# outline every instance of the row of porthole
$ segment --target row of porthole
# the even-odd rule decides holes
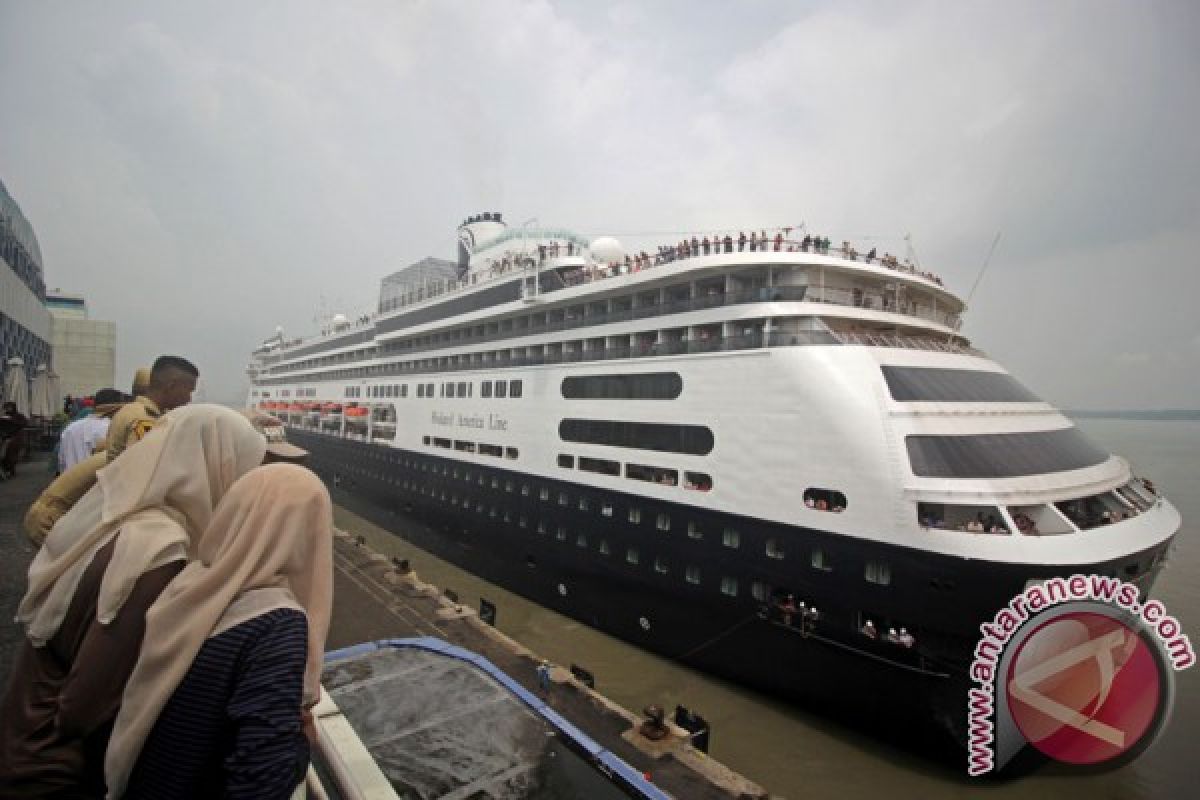
[[[864,566],[864,578],[867,582],[884,586],[891,584],[891,570],[889,562],[870,560]],[[812,548],[810,566],[818,571],[831,572],[834,568],[824,548]],[[726,526],[722,532],[722,545],[731,549],[740,549],[740,531]],[[776,560],[783,560],[786,554],[776,537],[770,537],[765,544],[765,555]],[[666,514],[657,514],[656,528],[663,532],[671,530],[671,517]],[[408,480],[399,481],[393,480],[389,481],[407,491],[418,491],[425,495],[425,486],[418,488],[415,482],[410,484]],[[435,465],[431,471],[449,477],[458,478],[461,470],[443,465],[440,471]],[[629,506],[627,519],[632,524],[639,524],[642,518],[641,509]],[[703,539],[703,533],[694,521],[688,523],[688,537],[697,540]],[[603,501],[600,506],[600,515],[612,517],[614,506],[610,501]],[[542,486],[539,491],[539,499],[548,503],[551,494],[548,487]],[[385,481],[389,480],[380,474],[352,468],[365,476]],[[516,488],[516,483],[511,479],[505,479],[503,490],[512,494]],[[558,492],[558,504],[564,506],[569,505],[570,496],[563,492]],[[586,496],[580,495],[579,508],[583,511],[589,510],[590,502]],[[489,482],[481,469],[478,474],[478,485],[487,486]],[[502,484],[496,475],[490,479],[491,488],[499,490]],[[531,496],[530,484],[521,484],[521,496]],[[473,478],[473,471],[465,468],[462,472],[464,480],[470,482]],[[497,517],[495,505],[491,507],[490,517]],[[411,468],[411,460],[405,459],[403,463]],[[422,464],[419,469],[429,471],[426,465]],[[478,506],[481,513],[485,506],[480,502]],[[736,595],[736,586],[732,594]]]

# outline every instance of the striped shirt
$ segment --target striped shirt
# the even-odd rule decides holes
[[[289,797],[303,777],[309,758],[309,745],[301,729],[301,705],[307,648],[307,618],[295,609],[277,609],[246,621],[206,641],[182,682],[163,709],[131,773],[126,798],[254,798],[260,800]]]

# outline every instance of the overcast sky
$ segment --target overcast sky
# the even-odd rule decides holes
[[[456,223],[471,213],[499,209],[514,225],[532,217],[594,236],[795,225],[902,253],[909,232],[920,261],[965,297],[998,231],[1001,240],[967,313],[964,333],[1043,397],[1068,408],[1200,408],[1200,4],[1192,2],[644,2],[0,2],[0,175],[34,227],[43,253],[47,285],[86,295],[93,316],[118,322],[118,384],[163,351],[195,359],[209,400],[244,398],[247,354],[279,324],[290,336],[311,334],[319,311],[358,314],[373,307],[380,277],[427,255],[454,257]]]

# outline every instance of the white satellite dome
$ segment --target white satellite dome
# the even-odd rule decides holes
[[[622,260],[625,254],[624,248],[618,240],[612,237],[604,236],[593,240],[590,245],[590,250],[592,254],[598,261],[605,262],[614,262]]]
[[[281,325],[277,325],[275,329],[275,333],[278,335],[282,335],[284,331],[283,326]]]

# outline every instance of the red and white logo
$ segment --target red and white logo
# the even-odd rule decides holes
[[[1012,719],[1026,740],[1043,753],[1059,761],[1083,765],[1100,764],[1135,750],[1155,734],[1167,699],[1166,677],[1154,647],[1136,630],[1110,615],[1076,610],[1057,616],[1042,624],[1020,643],[1011,660],[1004,683]]]

